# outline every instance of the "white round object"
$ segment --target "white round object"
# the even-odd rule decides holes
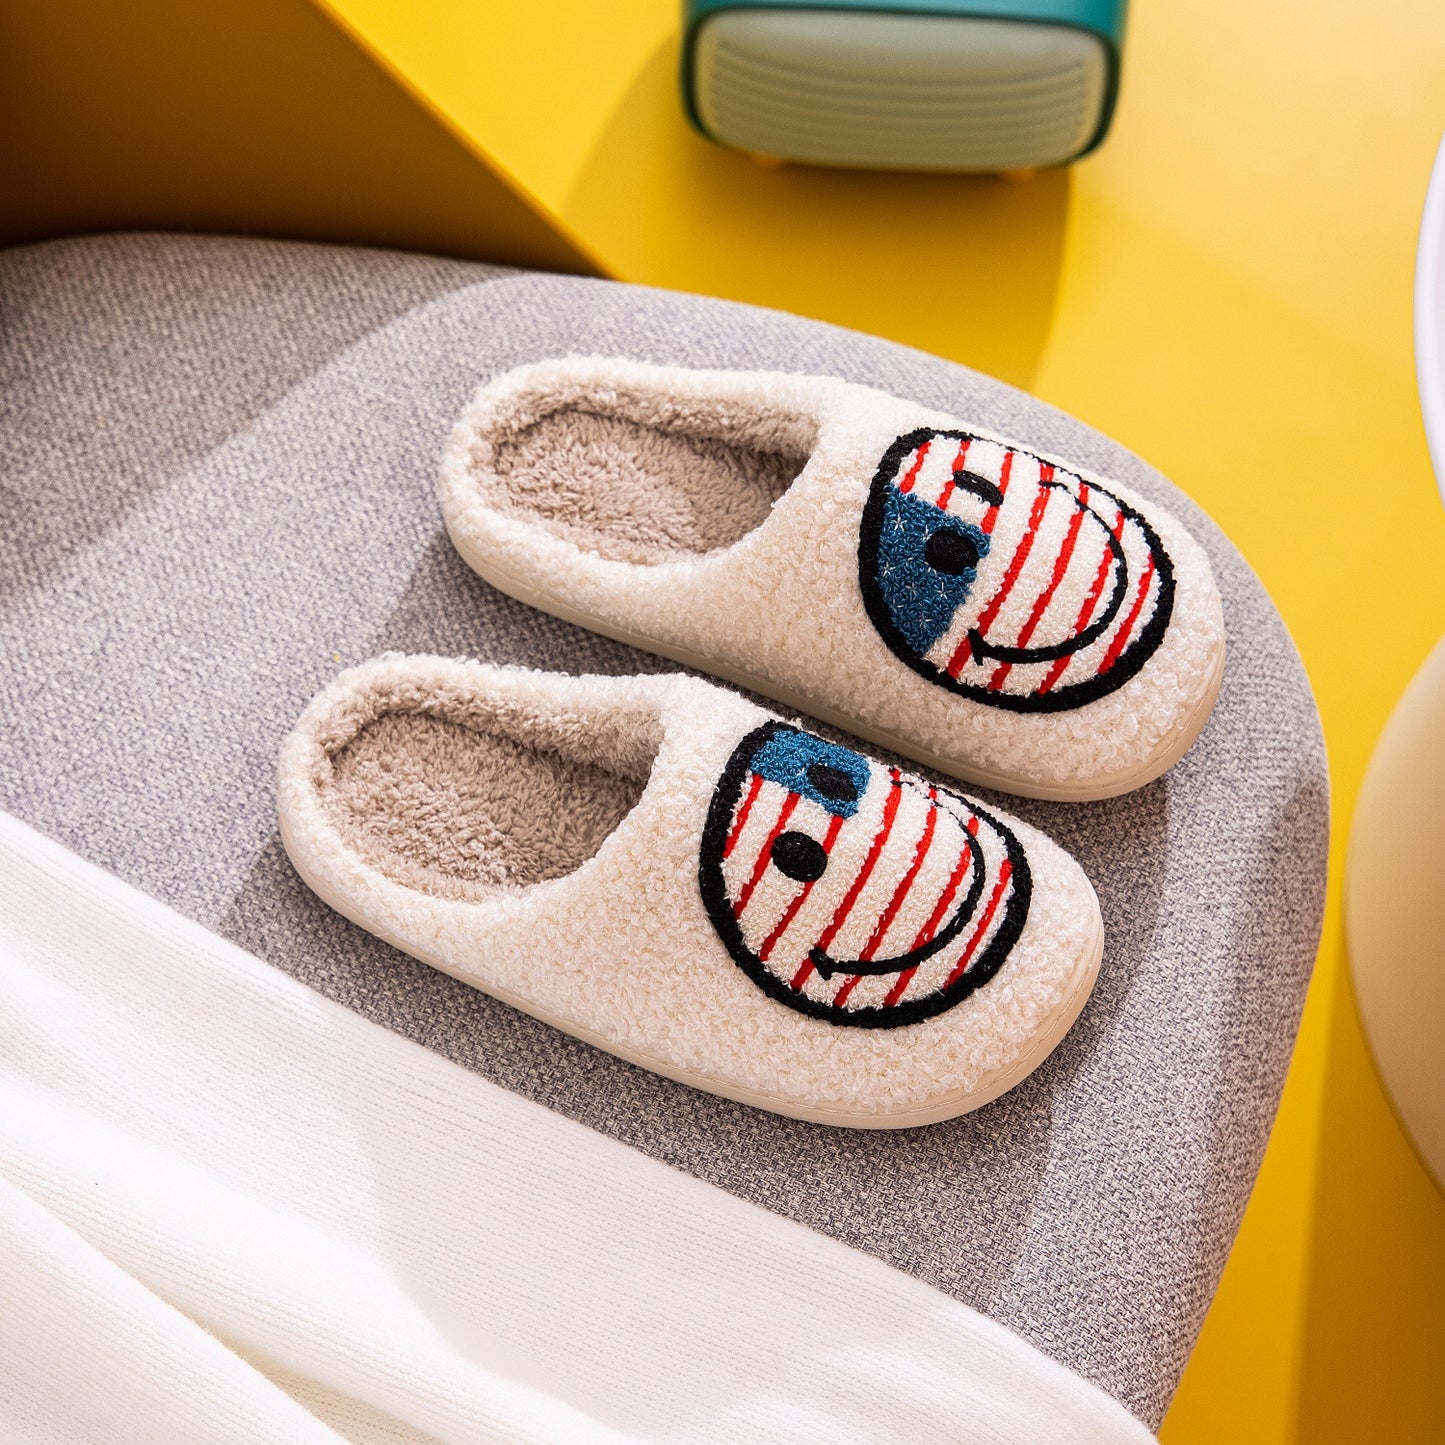
[[[1352,833],[1346,891],[1346,925],[1352,968],[1364,1029],[1387,1090],[1406,1129],[1439,1184],[1445,1188],[1445,936],[1445,642],[1441,640],[1409,686],[1379,739],[1360,793]],[[1445,144],[1442,140],[1427,197],[1417,258],[1415,305],[1417,371],[1423,416],[1437,480],[1445,496]]]
[[[1445,1185],[1445,906],[1445,649],[1442,640],[1411,683],[1384,730],[1371,761],[1358,802],[1351,843],[1345,899],[1349,950],[1364,1028],[1383,1080],[1404,1126],[1439,1184]]]
[[[1426,199],[1417,254],[1414,316],[1417,377],[1424,423],[1437,482],[1445,498],[1445,138],[1441,141]]]

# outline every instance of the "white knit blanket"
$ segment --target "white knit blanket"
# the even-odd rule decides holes
[[[232,1442],[709,1442],[865,1442],[869,1445],[1092,1445],[1153,1439],[1120,1405],[990,1320],[887,1265],[744,1202],[499,1088],[344,1010],[0,813],[0,1441],[73,1445]]]

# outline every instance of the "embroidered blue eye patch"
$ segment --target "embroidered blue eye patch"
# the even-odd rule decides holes
[[[890,486],[883,495],[883,514],[878,546],[877,584],[891,620],[917,655],[925,654],[948,629],[958,608],[964,603],[976,579],[978,562],[989,553],[990,539],[981,529],[945,512],[929,501]]]
[[[814,802],[834,816],[847,819],[855,814],[868,784],[870,770],[867,761],[857,753],[803,732],[789,729],[775,732],[767,738],[750,761],[749,770]]]

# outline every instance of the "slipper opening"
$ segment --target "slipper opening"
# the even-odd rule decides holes
[[[394,882],[443,898],[476,899],[500,888],[513,890],[569,875],[591,858],[640,799],[663,735],[657,719],[641,714],[588,715],[554,706],[393,686],[372,691],[322,741],[324,760],[315,779],[327,812],[346,845]]]
[[[569,381],[528,389],[494,410],[482,456],[474,455],[473,478],[485,504],[532,521],[577,546],[608,559],[648,565],[689,559],[731,546],[758,527],[805,466],[816,442],[816,421],[792,410],[734,398],[676,397],[661,391]]]

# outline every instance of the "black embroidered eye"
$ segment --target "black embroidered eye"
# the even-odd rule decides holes
[[[849,802],[857,799],[857,788],[852,778],[846,773],[825,763],[816,763],[808,767],[806,777],[819,794],[836,801]]]
[[[971,539],[961,532],[944,527],[930,535],[924,546],[924,559],[933,570],[948,575],[957,576],[976,567],[979,559],[979,551]]]
[[[822,877],[827,865],[827,854],[816,840],[801,832],[789,831],[780,835],[772,844],[771,859],[781,872],[797,881],[807,883]]]
[[[991,506],[998,506],[1002,504],[1003,494],[997,485],[978,474],[965,470],[958,470],[953,475],[953,481],[956,486],[972,492]]]

